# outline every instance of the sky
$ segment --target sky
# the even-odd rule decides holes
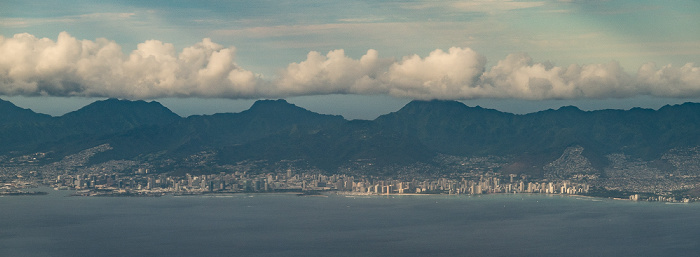
[[[169,1],[25,1],[5,0],[0,3],[0,97],[22,107],[53,115],[60,115],[101,99],[110,98],[156,100],[183,116],[246,110],[255,100],[284,98],[290,102],[319,113],[339,114],[349,119],[368,119],[397,110],[411,100],[447,99],[513,113],[526,113],[573,104],[585,110],[647,108],[700,100],[700,1],[560,0],[522,1],[508,0],[436,1],[357,1],[347,0]]]

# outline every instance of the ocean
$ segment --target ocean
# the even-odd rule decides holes
[[[69,191],[51,191],[47,196],[0,196],[0,256],[314,256],[641,256],[697,256],[700,251],[700,204],[667,204],[553,195],[501,194],[475,196],[459,195],[392,196],[354,196],[332,195],[326,197],[277,194],[239,194],[224,196],[175,196],[132,198],[108,197],[68,197]]]

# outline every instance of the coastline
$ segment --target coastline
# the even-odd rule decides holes
[[[634,201],[628,198],[591,196],[589,195],[567,194],[529,193],[528,192],[473,194],[424,193],[397,193],[381,194],[362,192],[327,190],[295,191],[263,192],[185,192],[154,191],[152,192],[147,191],[125,192],[93,190],[69,190],[49,190],[49,192],[38,191],[26,192],[0,192],[0,196],[37,196],[53,194],[56,192],[66,192],[65,196],[76,197],[134,197],[138,198],[147,197],[157,197],[170,196],[174,197],[191,196],[214,197],[232,197],[240,195],[250,197],[269,195],[293,195],[307,197],[328,197],[332,195],[351,197],[399,197],[403,196],[412,197],[430,196],[467,197],[477,197],[493,195],[516,195],[551,196],[570,197],[598,201],[602,201],[606,199],[612,200],[636,202],[662,202],[671,204],[675,203],[682,204],[692,203],[693,202],[673,201],[645,200]],[[44,187],[40,186],[39,189],[56,189],[49,187]]]

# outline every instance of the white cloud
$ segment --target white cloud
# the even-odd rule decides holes
[[[203,97],[256,97],[257,89],[263,87],[261,78],[251,72],[240,68],[234,62],[235,48],[226,48],[207,39],[183,50],[179,55],[171,44],[165,43],[155,40],[150,40],[138,45],[136,50],[127,55],[123,54],[121,47],[114,42],[106,39],[88,40],[78,40],[63,31],[55,42],[46,38],[40,39],[28,34],[18,34],[11,38],[0,37],[0,56],[5,56],[0,61],[0,93],[7,95],[101,96],[131,98],[182,97],[192,96]]]
[[[379,59],[377,51],[371,49],[358,60],[353,59],[346,56],[343,50],[337,50],[331,51],[325,56],[313,51],[308,54],[306,60],[301,62],[288,65],[287,69],[283,71],[276,83],[277,89],[284,94],[300,95],[305,94],[322,94],[345,93],[365,94],[374,93],[382,93],[382,85],[378,79],[382,72],[392,61],[388,59]]]
[[[647,88],[649,94],[658,96],[675,97],[695,97],[700,95],[700,68],[691,63],[686,64],[681,67],[674,67],[670,64],[658,69],[654,63],[648,63],[639,68],[636,79],[641,86]]]
[[[400,97],[420,99],[465,99],[488,98],[547,99],[594,99],[632,97],[642,95],[683,98],[700,96],[700,68],[691,63],[679,67],[668,65],[659,68],[651,63],[643,65],[634,76],[626,73],[618,63],[559,66],[535,62],[527,54],[511,54],[490,68],[486,68],[486,58],[472,49],[455,47],[445,51],[438,49],[423,57],[416,55],[406,56],[398,60],[380,57],[378,52],[371,49],[358,59],[351,58],[341,49],[331,51],[324,55],[312,50],[303,61],[291,63],[272,80],[264,80],[261,76],[239,66],[235,61],[236,48],[219,45],[206,38],[199,42],[178,52],[173,45],[156,40],[149,40],[138,45],[131,53],[125,54],[120,45],[107,39],[79,40],[64,32],[55,40],[35,37],[29,34],[18,34],[10,38],[0,37],[0,95],[94,96],[144,99],[174,97],[252,98],[331,94],[384,94]]]
[[[445,52],[439,49],[432,52],[426,57],[422,58],[417,55],[406,57],[400,62],[392,64],[383,81],[390,85],[390,93],[397,96],[417,98],[451,98],[457,95],[463,95],[472,90],[478,81],[479,76],[484,72],[486,60],[483,56],[468,48],[460,48],[454,47]]]
[[[370,50],[359,59],[353,59],[345,55],[343,50],[334,50],[324,56],[317,52],[310,52],[305,61],[290,64],[275,83],[277,91],[287,95],[352,93],[353,94],[389,94],[400,97],[421,98],[451,98],[456,95],[462,94],[463,89],[472,87],[484,70],[485,58],[468,48],[458,48],[454,47],[447,52],[437,49],[424,58],[417,55],[404,57],[401,61],[395,62],[390,59],[380,59],[376,50]]]
[[[620,98],[647,95],[669,97],[700,97],[700,69],[692,64],[687,64],[679,68],[666,66],[659,69],[651,64],[644,65],[635,77],[629,74],[616,62],[601,64],[571,65],[564,67],[534,62],[531,57],[525,54],[511,54],[487,70],[485,66],[486,59],[471,49],[453,47],[446,52],[438,49],[423,58],[417,55],[408,56],[399,61],[389,64],[385,62],[361,62],[368,60],[377,60],[376,51],[371,50],[359,60],[348,58],[341,50],[331,51],[325,56],[312,51],[305,61],[289,65],[277,83],[273,83],[283,95],[350,93],[355,94],[387,94],[399,97],[418,99],[465,99],[488,98],[508,98],[538,100],[547,99],[595,99]]]
[[[634,94],[631,85],[632,80],[623,70],[619,64],[615,62],[604,64],[595,64],[579,66],[575,64],[567,67],[558,67],[543,63],[534,63],[530,57],[524,54],[511,54],[501,61],[489,71],[483,74],[481,81],[484,88],[489,88],[482,97],[507,98],[540,99],[594,98],[624,97]]]

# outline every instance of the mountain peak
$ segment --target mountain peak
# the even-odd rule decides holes
[[[138,100],[134,101],[130,100],[122,100],[114,98],[110,98],[105,100],[96,101],[77,110],[66,114],[64,117],[100,115],[117,116],[130,115],[136,113],[149,113],[162,115],[168,117],[173,117],[177,115],[156,101],[146,102],[142,100]]]
[[[300,108],[293,104],[289,103],[285,100],[284,99],[280,99],[274,100],[267,99],[263,100],[259,100],[254,103],[251,107],[250,110],[271,109],[283,108],[288,107],[292,107]]]
[[[564,106],[560,107],[557,111],[572,112],[584,112],[581,109],[575,106],[571,106],[571,105],[569,106]]]
[[[431,100],[413,100],[406,105],[407,106],[415,105],[418,106],[428,105],[433,106],[467,106],[462,103],[458,101],[452,100],[447,100],[433,99]]]
[[[4,100],[0,99],[0,122],[6,122],[29,121],[35,120],[37,119],[50,118],[50,116],[45,114],[40,114],[33,111],[29,109],[22,108],[17,106],[11,102]]]
[[[70,112],[58,118],[66,124],[79,124],[89,130],[97,132],[101,130],[104,132],[122,131],[145,125],[162,125],[170,123],[182,118],[156,101],[146,102],[142,100],[134,101],[111,98],[109,99],[94,102],[76,111]]]
[[[455,115],[459,116],[468,115],[479,115],[483,113],[490,113],[496,115],[509,115],[508,113],[504,113],[493,109],[489,109],[478,106],[472,107],[468,106],[461,102],[452,100],[431,100],[427,101],[419,100],[413,100],[396,112],[397,114],[418,115],[433,115],[437,114],[441,115]]]
[[[449,110],[463,110],[469,108],[464,104],[460,102],[456,101],[448,100],[427,100],[429,101],[421,100],[413,100],[400,109],[398,113],[414,114],[428,112],[441,112]]]
[[[665,111],[675,109],[680,109],[689,111],[691,110],[700,109],[700,103],[686,102],[682,104],[669,105],[665,105],[658,110],[664,112]]]
[[[278,119],[289,119],[293,117],[332,117],[335,119],[344,119],[339,115],[331,115],[321,114],[311,111],[288,102],[283,99],[276,100],[258,100],[250,108],[242,113],[253,114],[267,118]]]
[[[290,103],[283,99],[279,99],[277,100],[259,100],[254,103],[245,113],[261,115],[269,117],[273,117],[284,116],[292,114],[305,113],[313,113],[303,108]]]

